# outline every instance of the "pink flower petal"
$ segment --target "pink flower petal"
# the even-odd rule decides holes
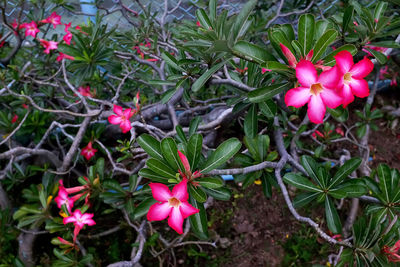
[[[340,78],[340,73],[338,68],[336,66],[330,69],[331,70],[324,71],[321,73],[318,79],[318,82],[322,84],[325,88],[335,89],[336,88],[341,77]]]
[[[172,195],[169,189],[166,185],[159,183],[150,183],[149,185],[152,191],[152,194],[155,200],[162,202],[168,202],[169,199],[172,198]]]
[[[132,128],[131,124],[129,120],[125,120],[121,122],[120,127],[122,131],[122,133],[127,133]]]
[[[179,208],[180,207],[175,207],[177,208],[173,208],[168,220],[168,225],[173,229],[179,234],[183,234],[183,220],[184,220]]]
[[[354,97],[351,89],[349,85],[345,84],[344,84],[342,88],[341,92],[343,107],[346,108],[348,104],[349,104],[354,101]]]
[[[309,61],[305,60],[301,60],[297,65],[296,68],[296,76],[298,80],[303,87],[309,87],[317,81],[317,72],[313,64]]]
[[[288,62],[289,66],[295,68],[297,63],[297,59],[296,58],[290,50],[290,49],[286,47],[286,46],[281,43],[280,42],[280,47],[282,51]]]
[[[179,207],[181,213],[184,219],[190,216],[199,212],[200,210],[195,208],[187,202],[181,202],[181,205]]]
[[[182,202],[183,202],[187,201],[189,196],[188,197],[187,188],[187,180],[185,177],[181,182],[174,186],[174,187],[172,191],[172,195],[178,199]]]
[[[326,88],[324,88],[324,89],[320,94],[324,104],[330,108],[336,108],[340,105],[342,104],[342,98],[333,90]]]
[[[118,115],[118,116],[122,116],[123,114],[123,108],[121,106],[115,105],[114,105],[113,109],[114,113]]]
[[[127,119],[128,120],[132,117],[133,113],[132,114],[132,109],[130,108],[128,108],[124,110],[123,113],[124,115]]]
[[[369,94],[369,90],[368,83],[363,79],[352,79],[352,80],[349,85],[351,85],[350,86],[352,93],[358,97],[363,98],[368,96]]]
[[[326,108],[322,100],[320,95],[312,95],[310,100],[308,104],[308,116],[311,122],[318,124],[323,122],[323,120],[326,110]]]
[[[121,117],[114,115],[112,115],[108,117],[108,121],[112,124],[115,124],[116,125],[121,123],[122,121]]]
[[[164,203],[156,203],[151,206],[147,214],[147,219],[150,221],[158,221],[166,219],[170,213],[173,207],[168,204],[170,203],[166,202]]]
[[[63,218],[63,224],[73,223],[77,220],[72,216],[68,217]]]
[[[370,73],[371,73],[374,67],[374,65],[370,59],[366,58],[364,58],[364,59],[353,65],[349,72],[351,73],[353,78],[360,79],[364,78],[365,77]]]
[[[287,106],[292,106],[298,108],[305,105],[309,101],[311,96],[310,91],[310,89],[305,87],[299,87],[291,89],[286,93],[285,98],[285,102]]]
[[[343,51],[341,51],[333,57],[335,57],[337,65],[343,74],[349,72],[350,69],[353,65],[353,57],[351,53],[349,51],[345,50]]]
[[[190,165],[187,158],[183,153],[178,150],[178,154],[183,165],[185,169],[186,173],[190,173]]]

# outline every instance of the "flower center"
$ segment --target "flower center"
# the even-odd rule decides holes
[[[177,207],[179,207],[180,203],[181,204],[180,200],[174,197],[170,198],[168,201],[170,206]]]
[[[323,86],[319,83],[315,83],[317,84],[312,84],[310,89],[310,93],[314,95],[318,95],[322,90],[323,92]]]
[[[351,82],[352,78],[352,74],[348,72],[348,73],[345,74],[343,78],[344,82],[347,83]]]

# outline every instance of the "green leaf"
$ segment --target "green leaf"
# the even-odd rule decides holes
[[[360,158],[351,158],[342,165],[338,170],[330,182],[328,189],[334,187],[340,183],[346,178],[354,171],[359,167],[362,161]]]
[[[305,56],[312,49],[313,43],[315,24],[315,19],[313,15],[309,14],[304,14],[299,17],[298,31],[298,38],[299,42],[303,49],[303,51],[302,55]]]
[[[352,179],[348,181],[341,184],[335,188],[329,191],[329,194],[336,198],[345,198],[343,197],[351,198],[360,197],[366,194],[368,191],[367,187],[365,185],[364,181],[361,179]],[[334,195],[336,194],[337,196]],[[343,195],[345,196],[340,196]]]
[[[301,163],[304,168],[306,171],[314,181],[318,183],[321,188],[324,188],[325,186],[323,182],[323,180],[319,179],[318,174],[318,166],[314,159],[311,157],[306,155],[301,157]]]
[[[212,28],[212,25],[210,20],[208,16],[204,10],[202,9],[197,9],[196,11],[196,15],[202,27],[203,27],[208,30],[208,29]]]
[[[358,127],[356,133],[358,138],[360,139],[365,135],[367,130],[367,126],[366,124],[362,124],[359,128]]]
[[[190,216],[189,218],[192,230],[199,238],[204,240],[209,238],[208,237],[207,215],[203,204],[198,202],[191,196],[189,196],[189,203],[195,208],[199,209],[199,213]]]
[[[195,134],[190,137],[190,138],[188,142],[187,149],[187,156],[191,169],[192,172],[197,169],[197,166],[200,160],[201,156],[203,137],[201,134]]]
[[[213,189],[222,187],[224,185],[224,181],[219,177],[203,177],[195,180],[195,181],[199,183],[199,185],[200,185],[204,187]]]
[[[277,84],[257,89],[254,90],[248,93],[248,97],[251,102],[256,103],[263,102],[269,99],[283,91],[287,86],[288,88],[288,83],[280,83],[282,84]]]
[[[147,134],[143,134],[137,138],[137,140],[138,143],[145,152],[150,156],[158,159],[163,160],[163,157],[161,153],[160,154],[161,149],[160,146],[160,142],[153,137]]]
[[[255,104],[254,104],[250,106],[250,107],[247,114],[246,114],[244,122],[244,129],[245,135],[251,138],[253,138],[257,135],[258,131],[258,122],[257,109]]]
[[[264,115],[268,118],[273,118],[275,115],[277,111],[277,106],[275,102],[273,100],[269,99],[270,100],[266,100],[268,101],[258,103],[260,111]]]
[[[236,17],[234,23],[231,28],[231,30],[229,34],[229,40],[233,43],[235,43],[240,36],[239,36],[243,29],[246,25],[246,20],[247,22],[248,18],[255,7],[257,3],[257,0],[250,0],[243,6],[241,11],[240,12]]]
[[[235,54],[240,55],[251,61],[255,61],[259,63],[264,63],[268,61],[273,61],[276,59],[264,48],[262,48],[254,44],[244,41],[240,41],[236,43],[232,49]]]
[[[184,144],[188,143],[187,142],[187,139],[185,134],[181,125],[177,125],[175,128],[177,134],[176,137],[178,141]]]
[[[147,178],[155,182],[160,182],[166,184],[168,183],[168,179],[170,178],[167,178],[162,175],[155,172],[148,168],[142,168],[139,172],[138,174],[143,177]]]
[[[330,24],[327,20],[320,20],[316,22],[316,24],[314,36],[314,41],[318,40],[325,32],[328,28]]]
[[[174,139],[170,138],[164,138],[161,142],[161,150],[165,159],[175,172],[176,171],[179,170],[177,169],[184,170],[178,154],[178,149]]]
[[[333,118],[339,122],[344,122],[348,120],[349,114],[348,109],[346,109],[341,106],[340,106],[335,109],[333,109],[327,108],[327,111],[331,114]]]
[[[193,197],[197,201],[201,203],[203,203],[207,200],[207,196],[203,189],[199,187],[195,187],[191,185],[189,185],[189,195]]]
[[[115,180],[105,180],[103,183],[103,185],[105,188],[115,190],[117,192],[119,192],[125,194],[126,192],[119,183]]]
[[[209,15],[211,21],[214,22],[216,20],[217,14],[217,0],[210,0],[209,3],[209,13],[210,17]]]
[[[388,4],[387,2],[379,1],[376,6],[374,12],[374,19],[377,21],[379,21],[384,14],[387,8]]]
[[[285,35],[286,39],[290,42],[291,42],[295,39],[295,35],[293,27],[291,24],[282,24],[284,25],[280,25],[280,29]]]
[[[198,117],[194,117],[191,121],[189,125],[189,136],[191,136],[196,132],[201,121],[202,120],[201,117],[197,116]]]
[[[177,88],[172,88],[166,91],[162,94],[161,103],[164,104],[165,104],[170,100],[177,90]]]
[[[379,63],[383,65],[384,64],[387,62],[387,56],[384,54],[378,51],[368,48],[363,48],[365,49],[371,53],[376,59]]]
[[[334,42],[338,34],[336,30],[331,29],[327,31],[319,38],[319,39],[315,45],[314,50],[314,54],[312,60],[314,62],[315,62],[325,53],[328,46],[333,42]]]
[[[293,206],[296,208],[300,208],[310,203],[315,200],[315,198],[321,193],[317,192],[305,192],[296,196],[293,200]]]
[[[204,188],[204,191],[209,195],[214,198],[218,200],[226,201],[230,200],[231,196],[231,192],[228,188],[222,187],[218,188]]]
[[[201,172],[202,173],[206,173],[214,169],[215,169],[225,163],[238,152],[241,146],[241,142],[236,138],[230,138],[217,147],[217,148],[211,155],[207,160],[204,165],[205,166]]]
[[[193,83],[192,88],[193,91],[196,92],[201,89],[206,82],[210,79],[212,75],[220,69],[225,63],[225,61],[223,61],[213,66],[208,70],[204,73]]]
[[[311,182],[311,181],[304,177],[295,173],[287,173],[286,175],[285,173],[283,180],[287,183],[297,188],[312,192],[321,192],[323,191]]]
[[[178,63],[175,58],[171,54],[167,52],[163,52],[161,55],[162,59],[164,59],[165,63],[166,63],[171,67],[181,72],[185,72],[185,70],[181,67],[178,64]]]
[[[162,161],[157,159],[151,158],[147,160],[146,164],[150,170],[151,170],[160,176],[169,179],[176,179],[176,171]]]
[[[228,45],[227,41],[225,40],[217,40],[213,42],[211,46],[206,52],[207,53],[224,52],[232,52]]]
[[[400,44],[394,41],[380,41],[378,42],[372,42],[367,45],[372,46],[381,47],[392,48],[400,48]]]
[[[391,172],[389,167],[385,164],[380,164],[377,169],[377,171],[379,179],[379,187],[381,190],[385,200],[386,200],[388,204],[390,201],[390,193],[392,189],[391,186]]]
[[[343,17],[343,23],[342,27],[343,31],[342,30],[344,36],[344,33],[346,33],[349,25],[353,20],[354,7],[351,5],[350,5],[345,9]]]
[[[338,214],[333,202],[332,201],[329,197],[326,197],[325,202],[325,209],[327,224],[329,229],[332,233],[337,234],[341,232],[342,228],[341,222]]]

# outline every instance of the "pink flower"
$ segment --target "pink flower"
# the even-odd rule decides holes
[[[338,53],[335,57],[337,66],[341,74],[339,79],[338,88],[341,95],[343,99],[343,107],[345,107],[350,103],[354,101],[354,95],[361,98],[367,97],[369,93],[368,83],[363,79],[372,71],[374,66],[372,62],[367,57],[355,64],[354,65],[353,58],[350,52],[345,50]]]
[[[200,21],[197,21],[196,24],[198,27],[201,27]]]
[[[337,133],[342,136],[346,135],[345,134],[342,128],[340,127],[338,127],[335,129],[336,133]]]
[[[55,30],[57,25],[61,25],[62,24],[61,21],[61,16],[59,15],[55,12],[53,12],[49,17],[41,21],[41,22],[46,23],[51,23],[53,26]]]
[[[86,224],[90,226],[92,226],[96,224],[94,220],[91,218],[95,215],[94,214],[84,213],[83,215],[79,209],[78,209],[73,212],[72,216],[67,217],[63,218],[63,222],[65,226],[66,224],[70,223],[73,223],[75,227],[74,232],[74,243],[76,239],[76,238],[80,231],[84,226]]]
[[[11,121],[12,124],[16,123],[18,119],[18,115],[14,115]]]
[[[23,105],[22,103],[22,106],[24,109],[28,109],[28,105],[24,103]]]
[[[71,32],[67,32],[63,37],[63,41],[64,40],[66,44],[70,45],[72,39],[72,35],[73,36]]]
[[[44,53],[49,54],[50,52],[50,50],[54,50],[58,48],[58,42],[53,41],[49,41],[42,39],[40,39],[40,41],[41,45],[45,48]]]
[[[265,72],[270,72],[271,70],[270,69],[262,68],[261,72],[262,72],[263,75]]]
[[[71,214],[71,210],[74,205],[74,203],[73,199],[68,197],[68,193],[64,187],[61,179],[60,182],[58,194],[56,198],[54,199],[57,204],[57,207],[61,209],[62,206],[65,205],[69,213],[70,214]]]
[[[60,61],[65,58],[65,59],[74,60],[74,57],[67,55],[63,53],[59,52],[59,54],[56,59],[58,61]]]
[[[180,158],[182,164],[184,168],[184,174],[181,170],[177,170],[184,179],[188,179],[188,183],[189,182],[196,186],[198,185],[198,183],[193,181],[196,178],[200,177],[203,174],[198,171],[195,171],[192,175],[191,168],[191,167],[187,158],[182,152],[178,150],[178,154]]]
[[[86,87],[82,86],[78,88],[78,91],[82,96],[89,97],[87,96],[92,97],[92,95],[90,91],[90,87],[88,84]]]
[[[397,241],[393,247],[389,247],[385,245],[382,250],[384,254],[386,254],[387,259],[388,257],[389,262],[400,262],[400,255],[398,254],[400,247],[400,240],[398,241]]]
[[[87,146],[82,149],[81,154],[82,155],[88,160],[90,160],[95,154],[98,150],[93,148],[92,146],[92,142],[90,141]]]
[[[153,198],[159,202],[151,206],[147,215],[147,219],[150,221],[158,221],[166,219],[168,216],[168,225],[173,229],[179,234],[183,234],[183,223],[184,219],[190,216],[199,212],[200,211],[188,203],[187,183],[187,179],[183,179],[181,182],[174,186],[172,193],[166,185],[159,183],[150,183],[149,185],[152,191]]]
[[[353,23],[355,26],[359,26],[359,24],[355,21],[353,21]]]
[[[69,32],[69,28],[71,27],[71,22],[67,24],[64,24],[65,28],[64,30],[67,34]]]
[[[115,105],[114,106],[113,110],[116,115],[112,115],[108,117],[108,121],[112,124],[116,124],[115,125],[119,124],[122,131],[124,133],[128,132],[132,127],[130,122],[129,119],[135,114],[136,110],[134,109],[128,108],[124,110],[121,106]]]
[[[296,65],[296,76],[301,85],[300,87],[290,89],[285,96],[285,103],[289,106],[293,106],[298,108],[308,103],[308,116],[311,122],[316,123],[322,123],[326,110],[326,105],[330,108],[337,108],[341,103],[341,99],[335,90],[339,77],[339,73],[336,67],[334,67],[328,71],[324,71],[318,76],[314,66],[310,61],[302,60]]]
[[[324,138],[324,133],[323,135],[320,131],[316,130],[312,135],[312,137],[317,138],[317,135],[322,138]]]
[[[41,31],[37,28],[37,24],[33,21],[30,23],[25,23],[20,26],[20,28],[25,28],[25,35],[26,37],[30,35],[35,38],[36,38],[37,33]]]

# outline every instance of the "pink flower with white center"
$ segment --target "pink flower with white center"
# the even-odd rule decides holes
[[[79,209],[76,209],[71,216],[63,218],[63,222],[65,226],[66,224],[70,223],[73,223],[75,227],[74,232],[74,243],[76,239],[76,238],[80,231],[84,226],[85,224],[91,226],[95,225],[96,224],[94,220],[92,218],[95,214],[85,213],[83,215]]]
[[[88,160],[90,160],[95,154],[98,150],[93,148],[92,146],[92,142],[90,141],[87,146],[82,149],[81,154],[82,155]]]
[[[116,115],[112,115],[108,117],[108,121],[112,124],[116,125],[119,124],[122,131],[124,133],[129,132],[132,127],[130,122],[129,119],[135,114],[136,110],[134,109],[128,108],[124,110],[121,106],[115,105],[114,104],[113,110]]]
[[[12,124],[16,123],[18,119],[18,115],[14,115],[11,121]]]
[[[66,44],[70,45],[71,41],[73,36],[71,32],[67,32],[63,37],[63,41],[64,40]]]
[[[92,97],[92,95],[90,91],[90,87],[88,84],[86,87],[82,86],[78,88],[78,91],[82,96],[89,97],[87,96]]]
[[[314,66],[310,61],[302,60],[296,65],[296,76],[301,86],[296,88],[290,89],[285,96],[285,102],[287,106],[292,106],[298,108],[303,106],[308,102],[308,116],[311,122],[318,124],[323,122],[323,120],[326,110],[326,105],[330,108],[336,108],[341,104],[342,100],[340,96],[336,93],[335,89],[340,78],[339,73],[336,67],[334,67],[327,71],[324,71],[318,76]]]
[[[53,41],[49,41],[42,39],[40,39],[40,41],[41,45],[45,48],[44,53],[49,54],[50,52],[50,50],[54,50],[58,48],[58,42]]]
[[[59,15],[55,12],[53,12],[49,17],[41,21],[41,22],[46,23],[50,23],[52,24],[54,29],[56,29],[57,24],[58,25],[59,25],[63,24],[61,22],[61,16]]]
[[[345,107],[350,103],[354,101],[354,95],[361,98],[367,97],[369,94],[368,82],[363,79],[373,70],[374,64],[366,57],[354,65],[353,58],[350,52],[345,50],[338,53],[335,57],[336,61],[336,65],[341,73],[339,81],[338,86],[339,91],[343,99],[343,107]]]
[[[31,36],[35,38],[36,38],[37,33],[41,31],[37,28],[37,24],[33,21],[30,23],[25,23],[20,26],[20,28],[25,28],[25,35],[26,37],[30,35]]]
[[[199,212],[199,210],[195,208],[191,205],[188,202],[187,184],[188,180],[184,178],[181,182],[174,186],[172,193],[166,185],[159,183],[150,183],[149,185],[152,191],[152,194],[155,200],[160,201],[151,206],[147,215],[147,219],[150,221],[160,221],[166,219],[168,216],[168,225],[173,229],[179,234],[183,234],[183,223],[184,219],[190,216]]]
[[[63,53],[59,52],[59,54],[56,59],[58,62],[65,58],[65,59],[74,60],[74,57],[67,55]]]
[[[57,204],[57,207],[61,209],[62,206],[65,205],[69,213],[70,214],[71,214],[71,210],[74,205],[74,202],[72,198],[69,198],[68,193],[64,187],[61,179],[60,182],[58,194],[56,198],[54,199]]]

